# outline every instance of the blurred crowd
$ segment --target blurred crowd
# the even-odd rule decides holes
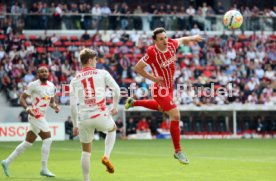
[[[149,117],[140,117],[130,117],[126,119],[126,127],[120,126],[124,124],[122,124],[122,119],[118,118],[115,123],[119,125],[117,131],[118,135],[124,135],[131,139],[132,135],[149,133],[153,138],[167,138],[170,132],[170,121],[168,117],[163,116],[157,118],[153,116]],[[188,117],[182,116],[180,122],[180,128],[181,134],[190,135],[203,135],[214,134],[221,135],[219,134],[231,135],[231,129],[226,121],[224,117],[215,117],[207,116],[203,117],[191,116],[192,120]],[[256,133],[261,134],[276,134],[276,121],[269,117],[262,116],[254,117],[245,117],[241,116],[241,119],[237,120],[238,127],[237,132],[239,134],[252,134]]]
[[[85,1],[65,3],[52,1],[48,4],[44,1],[36,1],[28,6],[25,4],[14,1],[11,3],[0,3],[0,14],[9,13],[17,14],[21,16],[3,16],[0,19],[2,25],[11,26],[18,31],[22,31],[23,28],[28,29],[113,29],[128,30],[132,29],[141,30],[143,25],[145,22],[142,18],[128,16],[131,15],[147,15],[146,21],[150,21],[150,28],[152,29],[158,26],[165,26],[169,29],[176,29],[181,30],[185,28],[187,29],[191,29],[193,24],[197,23],[201,29],[208,30],[212,30],[211,24],[212,25],[216,23],[216,19],[213,15],[223,15],[227,10],[223,3],[219,2],[214,6],[210,6],[207,2],[194,6],[193,4],[184,6],[179,1],[172,5],[169,3],[145,3],[136,5],[135,3],[128,4],[124,2],[124,3],[111,2],[110,4],[105,3],[99,4],[91,4]],[[276,24],[275,20],[276,14],[276,6],[269,8],[265,8],[261,9],[256,6],[238,6],[235,3],[230,9],[239,9],[245,17],[245,21],[247,29],[254,30],[261,30],[263,25],[261,25],[258,17],[263,15],[266,26],[273,27],[274,31],[276,28]],[[178,17],[157,17],[161,15],[178,15]],[[197,19],[193,17],[197,15]],[[154,16],[147,16],[149,15],[156,15]],[[31,13],[31,15],[26,14]]]
[[[240,104],[244,103],[274,105],[276,104],[275,77],[276,47],[276,35],[260,32],[247,35],[243,33],[239,34],[226,34],[222,31],[220,34],[212,36],[205,33],[202,34],[205,40],[198,44],[181,45],[178,50],[178,58],[176,63],[175,84],[184,84],[189,87],[184,91],[179,90],[175,91],[175,95],[179,95],[176,100],[180,104],[195,104],[199,106],[203,104]],[[127,88],[131,85],[137,88],[133,96],[137,99],[148,99],[150,95],[144,96],[144,88],[148,89],[152,83],[138,75],[133,71],[133,67],[137,62],[145,53],[148,46],[152,44],[152,39],[147,33],[133,31],[129,34],[123,31],[115,31],[90,34],[86,31],[81,37],[73,36],[64,36],[48,35],[47,32],[42,36],[31,35],[27,37],[23,34],[13,33],[12,28],[9,34],[0,34],[0,89],[6,94],[12,105],[18,105],[18,97],[26,87],[26,85],[36,78],[36,71],[38,66],[49,66],[50,74],[49,80],[54,82],[60,92],[63,84],[68,84],[75,74],[80,69],[79,50],[86,46],[95,49],[99,54],[99,56],[97,68],[108,70],[120,86]],[[212,97],[204,95],[198,87],[203,87],[208,88],[212,87],[216,90],[223,87],[228,91],[221,95],[216,95]],[[173,33],[172,38],[176,38],[195,34],[200,32],[196,26],[190,31],[177,31]],[[59,93],[58,101],[62,104],[69,104],[69,96]],[[125,99],[120,100],[122,104]]]
[[[190,5],[186,6],[180,2],[176,1],[174,5],[169,4],[171,3],[159,2],[160,3],[152,2],[147,2],[142,4],[138,2],[126,3],[128,2],[118,2],[114,1],[109,4],[105,3],[97,3],[91,4],[91,1],[82,1],[78,2],[74,1],[68,3],[56,1],[47,2],[43,1],[35,1],[28,6],[26,4],[28,3],[20,3],[16,1],[12,1],[11,3],[0,3],[0,13],[15,13],[20,14],[35,13],[40,14],[53,13],[51,14],[57,13],[61,15],[68,13],[90,13],[94,15],[124,14],[141,14],[145,13],[156,14],[170,14],[199,15],[219,15],[225,14],[226,8],[220,0],[215,6],[211,6],[208,1],[195,5],[191,3]],[[238,9],[246,16],[257,16],[262,15],[275,17],[276,7],[262,8],[261,9],[255,5],[246,5],[248,6],[233,4],[232,9]]]

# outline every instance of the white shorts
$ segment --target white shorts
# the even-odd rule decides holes
[[[29,116],[28,119],[30,124],[29,129],[30,130],[34,132],[36,134],[40,133],[40,131],[47,132],[51,131],[49,130],[49,126],[47,120],[46,121],[45,117],[40,117],[42,118],[37,119],[31,116]]]
[[[81,121],[80,120],[78,126],[80,142],[85,143],[91,143],[94,137],[94,133],[95,129],[102,132],[110,131],[114,128],[115,124],[114,120],[113,119],[110,115],[106,113],[101,113],[103,114],[100,114],[96,117],[95,118],[91,118]]]

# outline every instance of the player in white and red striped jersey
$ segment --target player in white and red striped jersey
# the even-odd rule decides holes
[[[28,148],[32,146],[32,144],[36,139],[38,134],[42,140],[41,157],[42,155],[42,168],[40,174],[41,176],[54,177],[56,176],[48,170],[47,164],[49,156],[52,140],[50,131],[48,123],[45,117],[45,114],[48,107],[49,106],[54,109],[57,114],[59,112],[59,108],[55,102],[54,96],[55,98],[56,89],[53,83],[48,80],[49,72],[47,67],[40,67],[37,72],[39,79],[30,83],[27,88],[24,92],[20,97],[20,103],[26,110],[29,115],[28,118],[30,125],[28,133],[27,131],[26,139],[19,145],[16,148],[9,156],[8,158],[2,161],[2,166],[7,177],[10,175],[8,167],[12,161],[22,153]],[[31,106],[28,106],[26,101],[27,97],[30,97],[32,102]]]
[[[95,128],[96,130],[106,132],[105,151],[102,162],[106,167],[109,173],[114,173],[114,168],[109,158],[115,142],[116,134],[116,126],[111,116],[117,114],[118,110],[117,110],[120,94],[120,88],[112,77],[107,71],[96,69],[97,53],[93,50],[85,48],[80,53],[80,57],[82,65],[82,69],[70,83],[70,102],[71,114],[73,122],[75,136],[78,132],[82,146],[82,153],[81,162],[84,181],[90,181],[89,177],[91,149],[91,143],[93,139]],[[110,112],[106,106],[106,90],[107,86],[113,90],[113,107]]]
[[[175,66],[177,58],[176,53],[179,44],[186,44],[190,42],[198,42],[203,40],[201,36],[197,35],[193,36],[184,37],[177,39],[171,39],[166,36],[166,30],[163,28],[156,28],[153,32],[154,45],[150,46],[147,50],[146,54],[136,65],[134,69],[135,71],[144,77],[154,82],[152,90],[153,99],[149,100],[135,100],[132,98],[128,98],[125,105],[125,108],[128,109],[131,107],[140,106],[155,110],[160,110],[166,113],[170,118],[170,131],[175,151],[174,157],[184,164],[188,164],[189,162],[186,156],[182,153],[180,143],[180,129],[179,127],[180,113],[176,105],[173,100],[174,80]],[[154,75],[150,74],[144,70],[148,64],[151,68]]]

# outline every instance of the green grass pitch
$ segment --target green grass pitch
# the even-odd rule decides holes
[[[191,181],[276,181],[276,140],[272,139],[266,140],[261,139],[257,140],[182,140],[181,143],[190,160],[190,165],[182,165],[173,158],[173,152],[171,140],[130,141],[117,140],[112,154],[111,159],[115,167],[115,174],[109,174],[105,171],[105,167],[101,163],[104,145],[104,141],[95,141],[93,144],[91,160],[91,181]],[[53,142],[50,158],[48,165],[50,170],[56,174],[56,178],[44,178],[39,175],[40,167],[40,152],[41,142],[36,142],[33,147],[24,153],[10,165],[11,178],[6,178],[1,167],[0,174],[0,181],[17,181],[49,180],[58,181],[78,181],[82,180],[80,161],[81,150],[79,141],[65,141],[63,142]],[[16,146],[19,142],[0,142],[0,160],[4,159]]]

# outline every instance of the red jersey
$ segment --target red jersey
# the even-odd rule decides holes
[[[145,56],[140,59],[150,66],[153,72],[154,76],[159,76],[163,77],[165,82],[165,86],[171,90],[174,86],[174,78],[176,59],[177,61],[176,53],[177,47],[178,49],[178,44],[177,40],[172,39],[168,39],[168,46],[167,50],[163,52],[158,49],[155,45],[150,46],[147,50],[147,52]]]

